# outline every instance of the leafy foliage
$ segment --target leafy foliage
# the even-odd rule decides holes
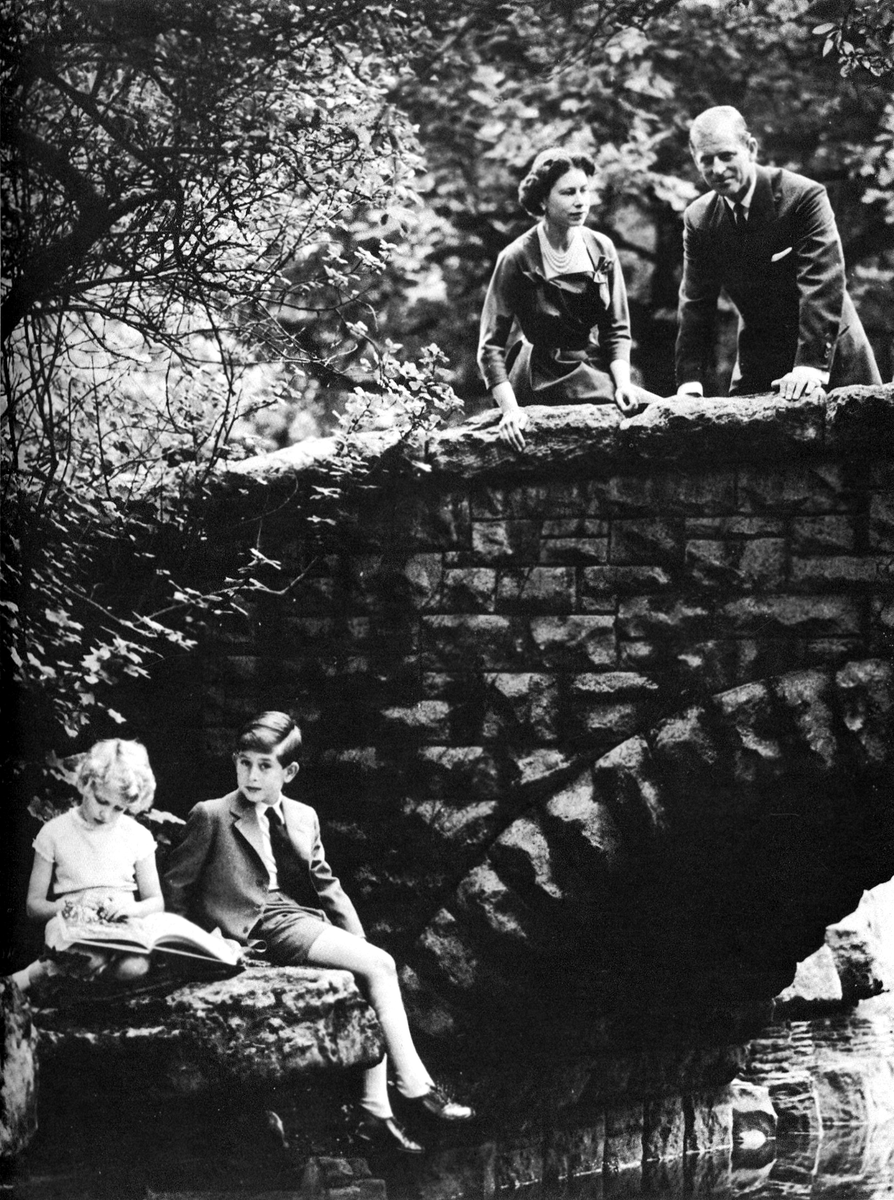
[[[832,195],[862,310],[877,321],[872,330],[882,357],[891,332],[880,303],[891,267],[892,239],[884,208],[888,87],[867,71],[854,71],[843,81],[835,56],[824,57],[813,30],[821,10],[800,0],[686,1],[639,10],[637,19],[608,24],[606,4],[581,3],[556,11],[511,4],[498,25],[456,22],[454,39],[444,38],[439,55],[428,54],[402,88],[402,100],[418,125],[428,167],[420,249],[391,261],[382,319],[399,326],[408,346],[433,339],[447,351],[466,403],[485,402],[474,361],[478,315],[486,283],[498,251],[531,223],[514,199],[518,180],[537,151],[554,142],[579,144],[596,156],[600,182],[591,220],[619,246],[630,295],[635,340],[634,363],[648,387],[665,393],[673,388],[672,351],[682,247],[680,212],[701,187],[687,152],[687,127],[695,113],[714,103],[731,103],[743,109],[760,143],[762,159],[802,171],[824,182]],[[719,362],[718,389],[732,362]]]
[[[4,420],[4,648],[10,679],[19,685],[19,751],[28,759],[59,725],[70,738],[121,715],[107,703],[108,689],[125,678],[143,676],[157,656],[188,648],[197,622],[224,609],[254,584],[250,566],[226,582],[206,579],[202,499],[210,474],[221,459],[248,454],[257,446],[256,415],[274,407],[311,406],[321,388],[351,396],[348,428],[389,388],[390,419],[406,433],[454,402],[437,379],[433,356],[419,368],[401,365],[363,335],[365,366],[347,375],[343,363],[358,352],[363,293],[388,262],[392,235],[415,203],[419,159],[412,127],[386,97],[403,34],[390,6],[334,0],[326,3],[75,0],[14,0],[4,8],[3,379],[8,405]],[[177,572],[159,569],[148,548],[160,540]]]

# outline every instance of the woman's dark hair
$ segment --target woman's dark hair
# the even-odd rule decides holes
[[[244,725],[237,736],[235,751],[248,750],[270,753],[278,751],[277,758],[281,765],[285,767],[299,759],[302,741],[300,730],[290,715],[279,711],[267,711],[260,714]]]
[[[569,171],[580,168],[589,178],[596,174],[595,162],[586,154],[573,152],[562,147],[554,147],[541,152],[537,156],[519,186],[518,196],[520,204],[532,216],[542,215],[546,198],[557,180]]]

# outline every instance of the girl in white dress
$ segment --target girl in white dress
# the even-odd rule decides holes
[[[145,748],[139,742],[116,739],[97,742],[80,762],[75,782],[82,799],[79,805],[45,823],[34,840],[34,862],[28,888],[26,911],[31,920],[46,922],[44,939],[47,951],[40,959],[11,976],[23,991],[49,976],[62,973],[91,977],[101,974],[120,981],[139,978],[149,970],[149,956],[102,949],[65,953],[60,916],[70,920],[122,921],[164,910],[164,906],[155,858],[156,844],[151,834],[130,815],[151,808],[156,785]]]

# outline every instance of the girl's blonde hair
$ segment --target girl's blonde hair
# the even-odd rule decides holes
[[[75,782],[82,795],[95,792],[97,786],[102,785],[116,790],[122,798],[128,811],[132,813],[146,811],[152,806],[156,784],[145,747],[137,741],[118,739],[108,739],[97,742],[83,757],[78,767]]]

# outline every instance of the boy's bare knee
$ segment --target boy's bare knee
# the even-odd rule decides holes
[[[386,979],[392,979],[397,977],[397,968],[394,958],[387,952],[376,947],[375,953],[371,967],[371,974],[379,978]]]
[[[123,955],[110,965],[109,972],[115,978],[120,981],[130,981],[142,978],[148,973],[150,965],[148,957],[140,955]]]

